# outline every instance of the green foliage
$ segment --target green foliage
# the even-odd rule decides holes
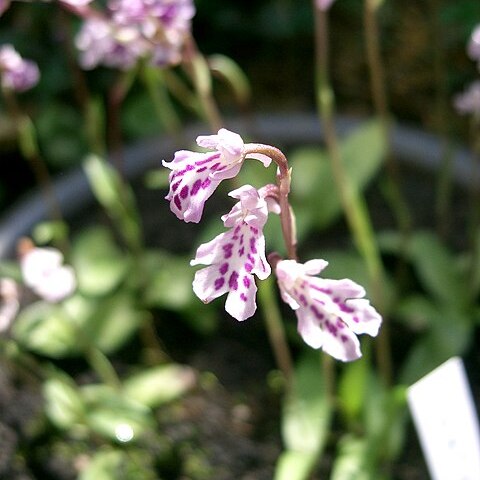
[[[88,296],[103,296],[113,292],[125,278],[129,270],[132,266],[132,262],[131,258],[119,249],[116,245],[110,230],[105,227],[98,226],[81,232],[75,239],[70,257],[71,262],[76,274],[78,284],[78,288],[81,293]]]
[[[327,391],[326,380],[321,374],[318,355],[310,351],[304,354],[302,358],[297,364],[291,391],[285,396],[282,418],[282,435],[286,450],[282,454],[277,465],[275,475],[275,480],[282,480],[286,479],[297,480],[307,479],[325,445],[329,430],[332,413],[332,407]]]
[[[329,160],[325,151],[315,147],[306,147],[295,151],[289,156],[292,168],[292,205],[295,211],[298,224],[298,235],[300,240],[313,228],[323,229],[332,224],[340,215],[342,205],[333,178],[333,174]],[[380,124],[376,121],[369,121],[361,125],[342,139],[340,146],[340,152],[351,187],[358,192],[363,191],[377,174],[385,154],[385,145]]]
[[[112,219],[123,237],[127,246],[133,251],[137,251],[141,247],[142,241],[140,227],[140,222],[132,190],[121,178],[118,172],[104,160],[97,156],[92,154],[84,161],[84,169],[88,178],[93,191],[97,199]]]
[[[154,408],[183,396],[193,385],[195,381],[195,373],[191,368],[174,364],[167,364],[147,369],[145,369],[127,378],[123,383],[122,392],[129,398],[137,402],[150,408]]]

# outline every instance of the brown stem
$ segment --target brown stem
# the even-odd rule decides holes
[[[283,235],[287,251],[288,257],[295,260],[297,259],[295,229],[291,208],[288,200],[288,196],[290,191],[291,175],[291,171],[288,166],[288,161],[284,154],[277,148],[272,146],[261,144],[247,144],[245,147],[245,157],[250,154],[259,153],[268,156],[277,164],[278,168],[277,182],[279,190],[279,203],[281,211],[280,216]]]

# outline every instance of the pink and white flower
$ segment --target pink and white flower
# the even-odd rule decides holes
[[[196,265],[200,264],[209,266],[196,272],[193,284],[194,293],[206,304],[228,292],[225,308],[227,312],[240,322],[252,316],[256,310],[256,303],[255,298],[257,289],[253,275],[262,280],[266,279],[271,273],[271,269],[265,257],[265,239],[263,233],[263,228],[268,217],[269,205],[264,197],[266,190],[261,189],[257,191],[253,186],[246,185],[229,193],[229,195],[240,200],[229,213],[222,217],[225,226],[231,228],[227,232],[220,234],[211,241],[200,246],[196,253],[196,257],[190,263]],[[272,202],[270,211],[278,211]]]
[[[69,266],[63,265],[63,256],[61,252],[53,248],[40,248],[32,246],[21,253],[20,263],[22,275],[25,285],[32,289],[32,291],[48,302],[55,303],[60,301],[71,295],[74,291],[76,287],[76,281],[73,269]]]
[[[325,11],[329,9],[334,2],[336,0],[316,0],[316,5],[318,9]]]
[[[457,94],[454,98],[454,106],[459,114],[469,114],[480,115],[480,80],[477,80],[467,87],[463,93]]]
[[[478,62],[479,67],[480,69],[480,24],[478,24],[473,31],[470,38],[469,42],[467,46],[467,52],[471,59]]]
[[[137,29],[127,26],[119,26],[115,24],[109,19],[98,16],[87,19],[82,26],[76,37],[75,42],[77,47],[80,51],[80,62],[83,68],[88,69],[92,69],[100,65],[126,70],[133,67],[141,56],[146,55],[150,48],[150,44],[141,36]]]
[[[344,361],[350,361],[361,357],[360,344],[356,335],[365,333],[371,336],[377,336],[382,320],[380,314],[371,306],[368,300],[364,299],[365,291],[361,286],[349,279],[336,280],[319,278],[312,276],[321,272],[329,263],[324,260],[310,260],[304,264],[299,263],[294,260],[280,260],[276,266],[276,273],[281,294],[284,301],[295,311],[298,321],[298,330],[303,339],[307,344],[316,349],[321,348],[336,359]]]
[[[38,67],[36,63],[32,61],[23,59],[13,46],[9,44],[0,46],[0,75],[2,87],[6,89],[21,92],[25,91],[35,86],[39,79],[40,75]]]
[[[0,0],[0,16],[9,8],[10,4],[10,0]]]
[[[165,198],[170,201],[170,208],[175,215],[186,222],[198,223],[202,216],[205,202],[213,193],[221,181],[235,177],[240,170],[246,155],[244,142],[239,135],[226,129],[221,128],[216,135],[202,136],[197,137],[197,144],[202,147],[207,148],[214,151],[203,153],[184,150],[176,152],[172,162],[161,162],[164,166],[172,170],[169,177],[170,187],[169,193]],[[262,154],[251,154],[247,156],[260,160],[266,167],[272,162],[270,158]]]

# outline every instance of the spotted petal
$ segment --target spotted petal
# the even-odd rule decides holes
[[[322,260],[315,260],[301,264],[293,260],[281,260],[276,267],[276,272],[283,300],[295,310],[298,320],[298,331],[306,343],[314,348],[322,348],[325,352],[342,361],[348,361],[353,360],[361,356],[359,342],[355,335],[365,333],[372,336],[376,336],[382,321],[381,317],[364,297],[365,291],[361,286],[349,279],[334,280],[312,277],[311,274],[320,272],[328,263]]]

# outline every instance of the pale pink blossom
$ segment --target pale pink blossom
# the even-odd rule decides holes
[[[10,4],[10,0],[0,0],[0,16],[9,8]]]
[[[44,248],[32,247],[25,251],[21,254],[20,263],[23,280],[26,286],[39,296],[48,302],[55,303],[64,299],[72,294],[76,287],[76,281],[73,269],[69,266],[63,265],[63,256],[61,252],[53,248]]]
[[[33,87],[38,81],[40,76],[38,67],[36,63],[32,61],[23,59],[13,46],[9,44],[0,46],[0,75],[2,87],[6,89],[21,92],[25,91]]]
[[[469,85],[463,93],[457,94],[454,98],[454,105],[457,111],[461,114],[473,114],[480,115],[480,80],[478,80]]]
[[[10,326],[17,314],[19,309],[19,289],[17,283],[13,280],[9,278],[2,278],[0,281],[0,332],[6,331]]]
[[[60,3],[66,4],[75,7],[82,7],[87,5],[89,4],[94,0],[60,0]]]
[[[471,59],[478,62],[480,69],[480,23],[475,28],[471,35],[469,42],[467,46],[467,52]]]
[[[347,361],[355,360],[361,356],[360,343],[356,335],[365,333],[371,336],[377,336],[382,321],[381,316],[370,304],[368,300],[364,299],[365,291],[361,286],[349,279],[335,280],[319,278],[314,276],[322,271],[329,263],[323,260],[312,260],[302,264],[292,260],[280,260],[277,264],[275,269],[282,298],[295,311],[298,321],[298,330],[304,341],[313,348],[320,348],[338,360]]]
[[[325,11],[329,9],[334,2],[336,0],[316,0],[316,5],[318,9]]]
[[[75,39],[76,46],[80,51],[80,63],[84,69],[92,69],[100,65],[127,70],[133,67],[141,57],[146,55],[150,48],[149,44],[141,35],[136,28],[127,26],[121,26],[117,25],[107,18],[97,17],[93,17],[86,20],[83,24]]]
[[[230,228],[227,232],[220,234],[211,241],[200,246],[197,251],[195,259],[191,261],[191,265],[209,265],[196,272],[193,284],[193,289],[195,293],[205,304],[228,292],[225,306],[226,311],[238,321],[242,321],[252,316],[256,310],[256,303],[255,298],[257,289],[253,275],[262,280],[267,278],[271,274],[271,269],[265,257],[265,239],[263,233],[263,228],[267,219],[269,208],[268,204],[264,196],[266,191],[262,189],[258,190],[248,184],[229,193],[229,195],[240,200],[229,213],[222,217],[225,226]],[[278,211],[272,202],[271,207],[272,211]]]
[[[214,135],[197,137],[197,144],[213,151],[202,153],[183,150],[175,153],[173,161],[169,162],[161,162],[164,166],[172,170],[169,177],[170,187],[169,193],[165,198],[170,201],[170,208],[175,215],[186,222],[198,223],[202,216],[205,202],[213,193],[222,180],[233,178],[238,174],[245,158],[245,146],[243,140],[238,134],[222,128]],[[267,167],[272,160],[264,154],[251,154],[247,156],[259,160]]]

